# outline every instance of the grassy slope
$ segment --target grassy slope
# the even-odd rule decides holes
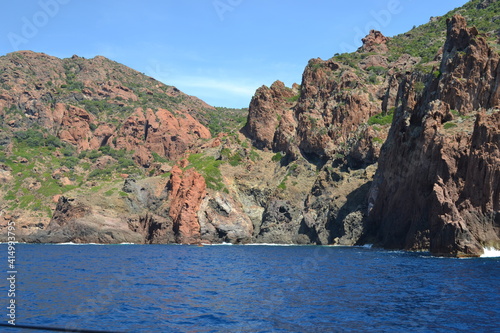
[[[469,26],[475,26],[480,32],[485,34],[493,45],[497,46],[500,29],[500,2],[493,3],[485,9],[479,9],[478,5],[484,1],[480,0],[473,0],[461,7],[453,10],[443,16],[435,18],[433,21],[415,28],[406,33],[394,36],[389,43],[390,54],[392,59],[397,59],[401,54],[406,53],[422,59],[422,63],[432,61],[438,52],[439,48],[443,46],[446,36],[446,20],[456,14],[460,14],[467,19]]]

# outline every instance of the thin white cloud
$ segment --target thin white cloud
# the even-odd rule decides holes
[[[208,91],[226,93],[243,97],[250,97],[254,94],[256,89],[259,86],[254,84],[253,85],[239,82],[237,81],[229,81],[216,79],[212,78],[203,77],[187,76],[183,76],[185,77],[173,78],[170,84],[172,84],[181,88],[196,88],[197,90],[204,89]]]

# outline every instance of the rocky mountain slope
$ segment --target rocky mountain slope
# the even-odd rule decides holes
[[[2,199],[0,224],[5,232],[8,221],[15,221],[22,240],[34,242],[167,243],[277,243],[350,245],[371,243],[388,248],[429,251],[446,256],[479,256],[485,247],[500,247],[500,136],[498,102],[498,39],[500,8],[498,1],[474,1],[405,34],[390,38],[372,30],[356,53],[336,55],[328,60],[312,59],[305,68],[301,83],[288,88],[281,81],[258,89],[250,104],[246,126],[240,126],[245,110],[214,109],[197,99],[102,57],[59,59],[30,52],[18,52],[0,58],[0,195]]]
[[[274,139],[266,148],[286,152],[287,163],[304,158],[319,167],[319,175],[304,205],[301,233],[307,234],[313,243],[347,245],[368,242],[389,248],[413,250],[429,250],[438,255],[473,256],[481,254],[485,246],[498,247],[499,238],[498,149],[499,140],[498,103],[498,27],[493,30],[495,20],[486,26],[488,32],[481,35],[475,27],[468,28],[466,21],[458,12],[471,17],[471,21],[482,23],[481,19],[499,12],[497,1],[482,2],[474,1],[442,18],[433,18],[429,25],[417,28],[405,35],[391,39],[374,30],[363,41],[363,46],[354,54],[338,55],[328,60],[312,59],[306,68],[295,106],[286,105],[272,114],[281,115],[279,125],[273,129],[268,126],[266,135]],[[446,21],[446,28],[443,32],[445,39],[433,57],[415,51],[412,45],[418,45],[425,36],[422,31],[440,36],[435,30]],[[273,84],[270,92],[264,86],[255,96],[279,107],[276,96],[285,95],[274,92],[281,85]],[[249,123],[258,121],[264,108],[254,99],[249,115]],[[258,145],[262,133],[247,126],[247,135]],[[371,177],[373,168],[378,168],[373,183]],[[405,45],[409,53],[401,52],[400,45]],[[344,194],[346,199],[338,200]]]
[[[2,93],[0,97],[0,114],[3,126],[13,129],[39,128],[74,146],[78,151],[98,149],[103,146],[135,152],[140,160],[139,151],[146,150],[175,159],[199,139],[209,139],[211,134],[193,116],[199,116],[206,110],[214,109],[196,98],[185,95],[173,87],[166,86],[137,72],[99,56],[89,60],[74,56],[70,59],[59,59],[41,54],[25,51],[10,54],[0,59]],[[142,164],[146,164],[152,160],[149,155]],[[167,131],[171,136],[164,135]]]

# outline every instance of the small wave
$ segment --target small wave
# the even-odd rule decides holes
[[[202,244],[205,246],[233,246],[237,245],[246,246],[268,246],[272,247],[291,246],[299,246],[301,245],[293,244],[284,244],[264,243],[254,243],[242,244],[238,244],[228,243],[224,242],[224,243]]]
[[[61,245],[88,246],[98,246],[121,245],[138,245],[135,243],[130,243],[126,242],[122,243],[110,243],[112,244],[104,243],[81,243],[67,242],[63,242],[65,243],[60,243],[46,244],[49,245],[58,245],[63,246]]]
[[[489,258],[500,257],[500,250],[494,248],[494,247],[490,247],[488,248],[484,248],[484,252],[481,256],[481,258]]]
[[[275,247],[288,246],[299,246],[301,245],[293,244],[284,244],[266,243],[249,243],[251,244],[246,244],[244,245],[251,246],[271,246]]]
[[[65,246],[69,245],[74,246],[86,246],[90,245],[94,246],[99,245],[105,245],[107,244],[90,243],[81,243],[67,242],[63,242],[65,243],[61,243],[47,244],[48,245],[52,245]]]

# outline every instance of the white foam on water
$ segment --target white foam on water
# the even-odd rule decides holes
[[[98,245],[98,246],[102,245],[106,245],[107,244],[90,243],[80,243],[68,242],[64,242],[66,243],[62,243],[46,244],[49,245],[64,245],[79,246],[92,245],[94,246]]]
[[[283,244],[265,243],[251,243],[249,244],[244,244],[247,246],[266,246],[277,247],[294,246],[300,246],[296,244]]]
[[[500,250],[496,249],[492,247],[488,248],[484,248],[484,252],[481,256],[481,258],[489,258],[500,257]]]
[[[203,246],[292,246],[290,245],[277,244],[263,243],[256,243],[240,244],[236,244],[225,242],[221,243],[216,243],[208,244],[202,243]]]
[[[62,243],[46,244],[49,245],[65,245],[84,246],[97,246],[116,245],[136,245],[136,243],[126,243],[128,242],[122,243],[112,244],[94,243],[80,243],[68,242],[64,242],[66,243]]]

